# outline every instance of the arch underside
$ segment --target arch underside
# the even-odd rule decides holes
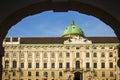
[[[55,12],[66,12],[70,10],[77,11],[81,13],[83,13],[87,15],[91,15],[96,17],[98,18],[107,24],[114,30],[116,35],[117,35],[118,39],[120,36],[119,31],[118,31],[120,24],[120,22],[110,14],[105,11],[104,10],[92,5],[83,3],[79,1],[74,1],[76,0],[72,1],[73,0],[69,1],[64,1],[64,0],[60,2],[59,0],[59,2],[55,1],[51,2],[53,1],[43,1],[29,5],[25,7],[19,8],[21,9],[16,10],[12,13],[3,21],[2,22],[0,25],[0,28],[1,26],[3,31],[4,29],[4,33],[2,32],[4,35],[2,37],[4,36],[4,38],[10,28],[17,23],[22,19],[28,16],[34,15],[35,14],[40,13],[44,11],[53,10]]]
[[[31,0],[31,4],[27,5],[25,4],[30,2],[24,2],[28,0],[19,0],[21,1],[16,2],[15,0],[14,1],[10,1],[10,3],[8,0],[9,5],[7,5],[5,1],[2,3],[0,3],[3,6],[5,3],[5,5],[1,10],[1,12],[6,13],[7,13],[7,11],[11,11],[11,13],[7,14],[2,14],[6,17],[2,19],[1,18],[0,25],[0,65],[1,63],[0,68],[0,78],[2,75],[1,76],[2,72],[2,57],[4,54],[4,48],[2,46],[3,40],[7,34],[9,29],[14,25],[20,21],[24,18],[28,16],[34,15],[40,13],[44,11],[53,10],[55,12],[66,12],[70,10],[73,10],[78,12],[83,13],[87,15],[91,15],[96,17],[98,18],[107,24],[113,29],[119,40],[120,40],[120,22],[115,15],[113,15],[108,11],[105,10],[104,7],[102,8],[96,6],[94,2],[92,2],[92,0],[89,1],[94,4],[90,4],[87,2],[82,1],[84,0],[79,1],[81,0],[42,0],[35,2],[34,1],[36,0]],[[8,10],[4,9],[5,6],[6,7],[6,6],[10,6],[11,5],[16,5],[15,6],[14,8],[9,10],[9,7],[8,8]],[[105,5],[110,4],[106,2]],[[19,5],[18,5],[14,3],[18,3],[19,2]],[[114,2],[113,5],[116,5]],[[111,9],[114,11],[114,8]],[[103,2],[101,0],[99,1]],[[22,5],[23,3],[24,5],[24,6]],[[109,0],[108,2],[110,2]]]

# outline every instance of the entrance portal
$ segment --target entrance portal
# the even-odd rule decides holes
[[[74,80],[83,80],[82,77],[82,73],[78,72],[75,72],[74,75]]]

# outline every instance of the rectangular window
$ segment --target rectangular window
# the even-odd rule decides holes
[[[47,53],[44,53],[43,56],[45,58],[47,58]]]
[[[16,74],[17,73],[13,72],[13,76],[16,76]]]
[[[110,77],[113,77],[113,72],[110,72]]]
[[[90,56],[88,51],[86,54],[86,57],[89,57]]]
[[[39,76],[39,72],[36,72],[36,76]]]
[[[62,72],[59,72],[59,76],[62,77]]]
[[[11,67],[16,68],[17,66],[17,61],[13,61],[13,66]]]
[[[109,68],[113,68],[113,63],[111,61],[109,64]]]
[[[70,67],[70,63],[68,61],[66,64],[66,68],[69,69]]]
[[[76,58],[79,58],[80,56],[79,52],[76,53]]]
[[[51,72],[51,77],[54,77],[55,76],[54,72]]]
[[[97,63],[93,63],[93,67],[96,68],[97,68]]]
[[[8,58],[9,57],[9,53],[6,53],[6,56],[4,57]]]
[[[102,77],[105,77],[105,72],[102,72]]]
[[[93,53],[93,57],[97,57],[97,53]]]
[[[28,68],[32,68],[32,63],[28,63]]]
[[[97,72],[95,70],[94,75],[94,77],[97,77]]]
[[[88,61],[86,64],[86,68],[90,68],[90,63]]]
[[[28,72],[28,76],[31,76],[31,72]]]
[[[9,61],[7,59],[5,62],[5,68],[8,68],[9,66]]]
[[[101,64],[101,68],[105,68],[105,63],[102,62]]]
[[[21,68],[24,68],[24,63],[21,63]]]
[[[36,68],[39,68],[39,63],[36,63]]]
[[[51,68],[55,68],[55,63],[51,63]]]
[[[101,57],[105,57],[105,53],[103,51],[101,54]]]
[[[59,63],[59,68],[62,68],[62,63]]]
[[[62,53],[63,52],[59,53],[59,57],[61,58],[62,57]]]
[[[44,68],[47,68],[47,63],[44,63]]]
[[[48,72],[43,72],[44,77],[48,77]]]
[[[66,55],[66,57],[70,57],[70,53],[67,52]]]

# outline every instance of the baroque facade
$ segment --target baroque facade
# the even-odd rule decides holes
[[[3,60],[3,69],[2,80],[120,80],[120,74],[118,66],[117,68],[118,53],[118,49],[119,43],[117,38],[115,37],[85,37],[84,32],[77,26],[76,26],[73,21],[72,24],[65,29],[63,33],[62,37],[42,37],[44,38],[39,37],[23,38],[25,37],[19,38],[7,38],[3,41],[3,45],[5,49],[5,54],[2,60]]]

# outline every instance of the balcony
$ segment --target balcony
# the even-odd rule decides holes
[[[81,71],[83,71],[83,68],[72,68],[72,72]]]
[[[63,71],[66,72],[70,71],[70,68],[67,68]]]
[[[19,72],[21,70],[18,68],[11,68],[10,71],[13,72],[11,71],[15,71]]]
[[[9,70],[9,68],[3,68],[3,70],[1,71],[5,72]]]
[[[90,71],[91,69],[90,68],[86,68],[86,71]]]

